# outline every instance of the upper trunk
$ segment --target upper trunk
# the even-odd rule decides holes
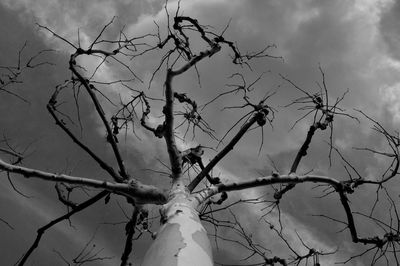
[[[187,193],[181,192],[177,192],[168,203],[163,206],[162,211],[162,225],[154,241],[145,256],[142,266],[155,266],[159,265],[168,266],[213,266],[211,246],[206,231],[202,225],[196,210],[197,200],[191,197]]]

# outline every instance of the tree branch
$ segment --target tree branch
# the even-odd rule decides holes
[[[131,180],[127,183],[115,183],[81,177],[77,177],[68,175],[51,173],[15,165],[9,164],[0,159],[0,169],[9,172],[20,174],[27,178],[33,177],[53,182],[62,182],[70,184],[82,185],[95,188],[101,188],[113,193],[122,195],[134,200],[139,203],[143,203],[164,204],[166,201],[166,197],[157,187],[142,184],[135,180]]]
[[[138,216],[142,208],[139,206],[135,206],[133,212],[132,211],[132,216],[128,223],[127,223],[125,228],[126,234],[125,248],[121,257],[121,266],[126,266],[128,262],[129,256],[132,250],[132,242],[137,222]]]
[[[27,260],[29,257],[38,246],[41,239],[43,235],[46,231],[47,230],[56,224],[64,220],[68,219],[73,215],[83,210],[92,205],[109,194],[111,192],[109,192],[105,190],[99,193],[93,197],[75,206],[75,208],[71,211],[59,217],[42,227],[37,230],[37,236],[34,242],[28,250],[19,261],[18,264],[20,266],[24,265]]]
[[[193,194],[193,196],[199,203],[199,205],[205,202],[208,198],[221,192],[226,192],[246,189],[275,184],[284,184],[295,185],[301,183],[323,183],[332,186],[339,195],[341,203],[344,209],[347,219],[347,223],[353,243],[372,244],[379,248],[390,242],[396,242],[400,241],[400,235],[398,232],[394,233],[387,233],[381,237],[376,236],[370,237],[359,237],[357,233],[355,221],[348,201],[349,201],[346,194],[350,194],[354,192],[354,182],[344,181],[339,181],[333,178],[319,175],[308,175],[300,176],[293,173],[289,175],[280,175],[276,173],[270,176],[257,178],[252,180],[232,183],[228,184],[219,184],[211,186],[197,193]]]
[[[211,170],[229,153],[244,135],[254,123],[258,121],[263,114],[262,112],[258,112],[252,116],[240,129],[237,133],[227,145],[210,161],[207,165],[193,180],[188,186],[188,191],[193,191],[196,187]]]
[[[100,50],[95,50],[85,51],[79,47],[76,52],[72,54],[69,62],[69,68],[78,79],[85,88],[91,98],[94,105],[99,116],[102,121],[105,128],[107,132],[107,139],[111,146],[117,161],[120,171],[121,176],[126,180],[130,178],[129,177],[124,166],[122,156],[121,156],[111,128],[106,117],[101,105],[98,100],[96,95],[93,90],[94,86],[77,71],[76,66],[76,60],[79,55],[86,54],[92,54],[99,53],[104,54],[104,51]]]
[[[72,140],[75,143],[81,148],[91,157],[98,163],[100,167],[110,174],[110,175],[116,182],[120,182],[123,180],[122,177],[117,174],[113,168],[106,163],[99,157],[88,147],[79,140],[66,126],[57,116],[55,113],[56,109],[55,105],[57,102],[57,95],[59,91],[58,92],[57,88],[53,95],[49,101],[47,105],[47,109],[56,122],[56,125],[60,127]]]

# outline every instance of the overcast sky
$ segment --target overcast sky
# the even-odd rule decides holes
[[[320,65],[324,71],[330,95],[334,100],[350,89],[341,106],[351,114],[359,116],[353,109],[361,109],[391,130],[397,130],[400,122],[400,2],[393,0],[320,0],[183,0],[180,7],[184,15],[192,16],[220,33],[230,21],[224,38],[235,41],[242,52],[259,50],[269,44],[278,46],[269,52],[284,59],[258,59],[253,64],[253,70],[232,66],[229,52],[225,51],[199,64],[200,86],[194,70],[175,82],[177,91],[186,93],[201,105],[226,89],[225,84],[239,81],[226,79],[231,74],[241,70],[251,83],[262,73],[265,73],[251,96],[255,101],[270,91],[278,91],[269,102],[276,111],[273,129],[265,125],[263,146],[260,154],[261,130],[255,130],[249,133],[214,172],[227,180],[245,179],[270,174],[272,169],[268,156],[272,158],[280,172],[286,173],[310,126],[310,119],[301,120],[291,131],[292,124],[304,114],[294,106],[287,108],[283,107],[302,94],[280,78],[280,73],[311,93],[319,91],[317,82],[321,82]],[[130,37],[156,31],[154,20],[163,29],[166,17],[162,1],[152,0],[75,1],[71,0],[2,0],[0,4],[0,66],[16,65],[18,50],[28,41],[23,57],[25,59],[43,49],[53,49],[57,51],[44,55],[43,59],[56,65],[33,69],[23,74],[24,82],[11,88],[28,100],[29,104],[4,93],[0,94],[0,117],[1,133],[20,150],[27,149],[26,165],[53,172],[62,172],[99,179],[109,178],[57,128],[46,110],[46,104],[55,86],[71,76],[67,66],[71,47],[37,27],[37,22],[76,44],[78,27],[82,46],[89,44],[103,26],[116,16],[116,21],[105,35],[110,39],[117,38],[121,27]],[[113,197],[109,204],[98,203],[92,209],[73,217],[71,227],[65,223],[57,226],[47,233],[27,265],[62,265],[62,261],[56,252],[60,252],[70,262],[93,236],[97,251],[102,249],[100,255],[115,258],[95,263],[114,265],[118,262],[124,242],[124,224],[103,224],[127,221],[118,204],[128,209],[123,199]],[[58,200],[53,185],[37,180],[24,180],[16,175],[12,177],[14,185],[29,198],[16,194],[3,172],[0,184],[0,217],[8,222],[14,229],[0,223],[0,254],[4,265],[12,264],[25,252],[34,239],[37,228],[65,212],[65,208]],[[287,228],[287,237],[297,248],[301,248],[294,232],[295,228],[309,245],[324,251],[340,250],[334,255],[322,259],[326,265],[345,260],[364,248],[352,244],[348,232],[335,233],[343,228],[338,224],[310,216],[310,214],[324,214],[342,218],[344,213],[335,195],[319,200],[314,197],[321,195],[321,190],[310,192],[311,186],[298,186],[282,202],[283,223]],[[372,179],[379,177],[387,163],[381,157],[355,151],[352,147],[376,147],[384,151],[384,141],[370,129],[371,124],[360,117],[361,124],[346,117],[336,117],[335,122],[333,144],[360,169],[360,173]],[[122,150],[128,172],[144,182],[168,187],[168,178],[143,169],[166,170],[157,160],[165,160],[165,147],[161,140],[155,140],[147,133],[137,128],[138,137],[128,134]],[[329,131],[319,133],[299,171],[304,173],[311,170],[340,179],[347,178],[338,156],[333,156],[335,164],[329,168],[328,150]],[[112,162],[112,155],[105,140],[105,132],[83,94],[80,98],[81,119],[83,124],[82,138],[102,156]],[[261,206],[238,209],[238,217],[253,230],[256,239],[280,256],[285,256],[284,243],[279,241],[263,222],[259,221]],[[225,97],[210,105],[202,114],[220,137],[244,114],[245,110],[220,110],[225,106],[234,105],[239,98]],[[158,65],[160,53],[130,62],[136,74],[146,82]],[[127,72],[112,65],[103,65],[96,77],[104,81],[124,77]],[[364,189],[360,198],[351,198],[353,210],[368,211],[365,203],[374,202],[375,190]],[[232,263],[228,258],[246,254],[230,244],[222,244],[216,260]],[[199,144],[215,147],[216,143],[200,133],[197,140],[188,139],[181,147]],[[134,246],[133,261],[139,264],[150,238],[145,235],[143,244]],[[130,94],[113,86],[106,92],[112,100],[128,99]],[[162,72],[154,81],[150,91],[161,98],[163,78]],[[359,219],[360,233],[381,233],[378,228]],[[260,189],[243,192],[230,198],[254,197],[269,191]],[[76,115],[73,99],[66,100],[66,111]],[[357,258],[347,265],[368,265],[368,258]],[[376,215],[387,221],[387,210],[381,207]],[[97,59],[91,59],[83,63],[89,68],[96,65]],[[105,111],[110,115],[115,108],[105,103]],[[400,187],[393,182],[389,191],[395,191]],[[210,150],[206,154],[210,159],[215,153]],[[137,83],[139,90],[148,86]],[[154,113],[152,117],[156,121],[159,113]],[[174,10],[174,0],[168,4]],[[274,214],[270,222],[276,222]]]

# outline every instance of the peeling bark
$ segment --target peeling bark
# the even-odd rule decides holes
[[[177,192],[168,203],[164,205],[161,212],[162,218],[162,225],[153,243],[147,252],[143,261],[142,266],[152,266],[156,265],[171,266],[213,266],[212,252],[210,242],[205,229],[201,223],[196,208],[198,201],[184,192]]]

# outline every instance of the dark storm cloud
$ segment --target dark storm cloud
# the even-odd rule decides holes
[[[398,60],[400,60],[400,23],[399,19],[400,13],[400,1],[394,1],[393,7],[383,12],[380,22],[380,28],[383,39],[387,45],[388,53],[392,56]]]
[[[29,146],[26,165],[54,172],[69,172],[73,174],[95,178],[104,179],[104,174],[87,156],[82,154],[60,130],[55,124],[46,110],[46,105],[56,85],[69,77],[66,65],[68,57],[61,51],[46,54],[42,59],[55,64],[55,66],[42,67],[24,72],[23,77],[23,83],[14,85],[11,89],[25,98],[30,104],[25,103],[18,99],[3,93],[0,98],[0,110],[5,113],[1,120],[1,134],[10,139],[10,143],[21,150]],[[7,227],[0,227],[1,234],[8,242],[2,241],[0,250],[8,252],[1,263],[12,264],[25,252],[34,239],[36,229],[62,214],[66,211],[54,200],[56,196],[53,184],[47,184],[43,182],[21,180],[17,177],[12,177],[15,185],[20,191],[32,197],[28,199],[14,193],[3,172],[1,174],[2,181],[1,192],[1,217],[14,226],[15,230],[11,230]],[[39,261],[43,265],[56,265],[61,262],[53,249],[59,250],[70,259],[77,255],[91,237],[95,230],[88,217],[95,217],[100,215],[99,220],[117,222],[124,219],[116,204],[115,199],[111,199],[110,203],[113,207],[106,211],[96,211],[96,206],[84,216],[78,216],[71,220],[73,225],[81,229],[82,233],[76,234],[76,229],[66,226],[55,227],[48,235],[48,242],[41,245],[38,252],[32,257],[32,262]],[[20,17],[22,11],[5,9],[0,5],[0,9],[2,21],[1,30],[2,35],[0,65],[5,66],[16,65],[19,50],[27,39],[27,46],[22,56],[22,62],[43,49],[54,48],[45,44],[38,34],[36,26],[32,23],[20,23],[16,18]],[[105,159],[109,156],[103,132],[99,133],[91,110],[86,109],[87,105],[83,99],[81,105],[81,118],[84,125],[86,143]],[[96,241],[99,246],[106,249],[104,256],[114,256],[114,251],[119,253],[119,244],[123,235],[111,233],[115,227],[111,226],[111,232],[102,234],[103,227],[99,229],[99,235]],[[146,165],[140,157],[130,152],[127,157],[141,166]],[[22,22],[37,20],[31,16],[30,19],[22,19]],[[75,113],[73,109],[63,111]],[[105,261],[103,265],[109,265],[110,261]],[[17,198],[9,198],[12,194]],[[103,237],[107,235],[107,242]]]
[[[182,9],[185,15],[192,15],[206,24],[222,30],[232,18],[231,23],[225,35],[228,39],[236,41],[243,52],[256,50],[274,42],[278,47],[270,52],[281,56],[286,60],[258,60],[253,66],[261,72],[271,70],[260,82],[252,98],[256,99],[281,85],[270,104],[278,109],[277,118],[274,122],[274,129],[267,127],[264,132],[265,139],[263,150],[258,156],[261,132],[250,132],[216,172],[221,172],[224,178],[245,179],[272,172],[265,154],[270,154],[281,172],[287,172],[296,150],[304,139],[310,121],[301,121],[292,131],[288,130],[301,115],[295,108],[280,108],[302,94],[281,81],[276,74],[282,73],[304,88],[312,91],[319,90],[314,81],[320,81],[319,62],[326,73],[328,87],[333,98],[340,96],[348,87],[352,91],[342,104],[348,109],[361,108],[385,120],[388,127],[393,126],[393,114],[399,109],[393,108],[399,94],[394,85],[398,80],[396,66],[386,64],[388,60],[398,59],[399,25],[399,3],[385,5],[383,16],[379,18],[381,6],[370,1],[210,1],[198,1],[182,1]],[[87,157],[82,155],[54,125],[44,107],[53,87],[66,77],[67,48],[54,38],[37,32],[33,22],[38,22],[50,27],[60,34],[77,42],[77,28],[81,29],[82,42],[89,42],[100,28],[115,15],[117,19],[116,29],[125,24],[127,32],[138,34],[154,30],[154,19],[162,26],[165,14],[159,1],[4,1],[6,8],[1,9],[1,33],[9,39],[1,42],[1,64],[14,61],[16,52],[25,39],[29,39],[31,51],[47,47],[57,48],[59,52],[50,57],[59,66],[50,73],[48,69],[37,70],[25,78],[30,87],[20,91],[34,100],[30,107],[17,102],[11,110],[1,103],[0,109],[13,115],[1,117],[1,124],[7,133],[28,143],[36,139],[35,152],[27,162],[32,166],[39,166],[50,171],[62,171],[66,168],[73,168],[74,173],[89,177],[104,178],[104,174]],[[343,252],[336,255],[346,257],[349,240],[334,233],[341,228],[337,224],[323,223],[305,214],[327,212],[338,217],[344,217],[336,198],[329,197],[321,201],[308,201],[314,194],[310,194],[311,187],[299,186],[281,205],[292,240],[296,239],[293,229],[298,228],[306,239],[320,247],[333,248],[338,245]],[[0,217],[12,217],[12,209],[22,210],[12,220],[17,228],[24,228],[25,224],[18,224],[24,213],[31,214],[32,222],[20,236],[29,235],[29,239],[33,238],[33,230],[61,212],[58,204],[44,202],[55,201],[54,187],[38,182],[18,182],[22,190],[40,196],[42,205],[35,209],[33,204],[24,204],[24,197],[13,202],[14,193],[7,184],[0,189],[6,192]],[[230,67],[230,58],[217,55],[199,65],[202,85],[199,89],[196,72],[192,72],[175,83],[176,87],[186,92],[201,104],[215,97],[216,91],[222,91],[227,82],[226,77],[233,72],[244,71],[252,81],[260,75],[249,70]],[[334,144],[339,145],[354,163],[364,169],[363,174],[372,176],[372,169],[383,164],[376,158],[351,151],[352,146],[381,144],[380,139],[372,135],[367,124],[357,128],[357,123],[347,118],[335,118]],[[74,222],[85,232],[79,238],[70,229],[60,228],[50,237],[49,247],[60,238],[65,239],[60,246],[74,246],[76,250],[64,250],[71,256],[89,239],[94,230],[92,221],[114,221],[124,219],[115,202],[105,212],[101,210],[102,202],[84,216],[75,218]],[[149,182],[155,182],[156,176],[142,170],[156,164],[155,157],[164,152],[161,142],[154,143],[148,135],[140,131],[141,141],[129,135],[124,153],[128,167],[135,176],[145,176]],[[312,169],[339,178],[343,178],[343,168],[337,167],[329,170],[327,158],[329,150],[324,141],[329,139],[329,132],[324,132],[314,142],[301,170],[306,172]],[[85,136],[89,144],[105,158],[111,159],[99,122],[90,109],[84,109]],[[239,112],[221,112],[221,107],[232,104],[232,99],[222,99],[204,113],[209,122],[221,135],[243,114]],[[103,247],[118,258],[124,231],[101,226],[98,236]],[[155,57],[134,64],[140,76],[149,75],[160,58]],[[246,222],[253,225],[260,241],[268,242],[273,233],[267,232],[257,219],[247,218]],[[10,252],[8,261],[13,262],[30,243],[28,239],[15,253]],[[254,217],[260,214],[258,209],[241,209],[242,217]],[[102,69],[105,78],[113,77],[121,72],[107,66]],[[373,191],[366,191],[364,197],[352,200],[354,207],[359,208]],[[42,250],[36,260],[42,259],[54,254]],[[163,80],[161,75],[152,89],[161,89]],[[389,58],[383,50],[381,36],[387,45]],[[144,244],[136,248],[139,259],[143,252]],[[249,191],[241,195],[257,196],[259,192]],[[283,242],[274,246],[283,250]],[[2,97],[1,101],[17,100]],[[380,88],[391,85],[390,90]],[[210,141],[201,137],[198,141]],[[13,246],[17,246],[17,240],[13,240]]]

